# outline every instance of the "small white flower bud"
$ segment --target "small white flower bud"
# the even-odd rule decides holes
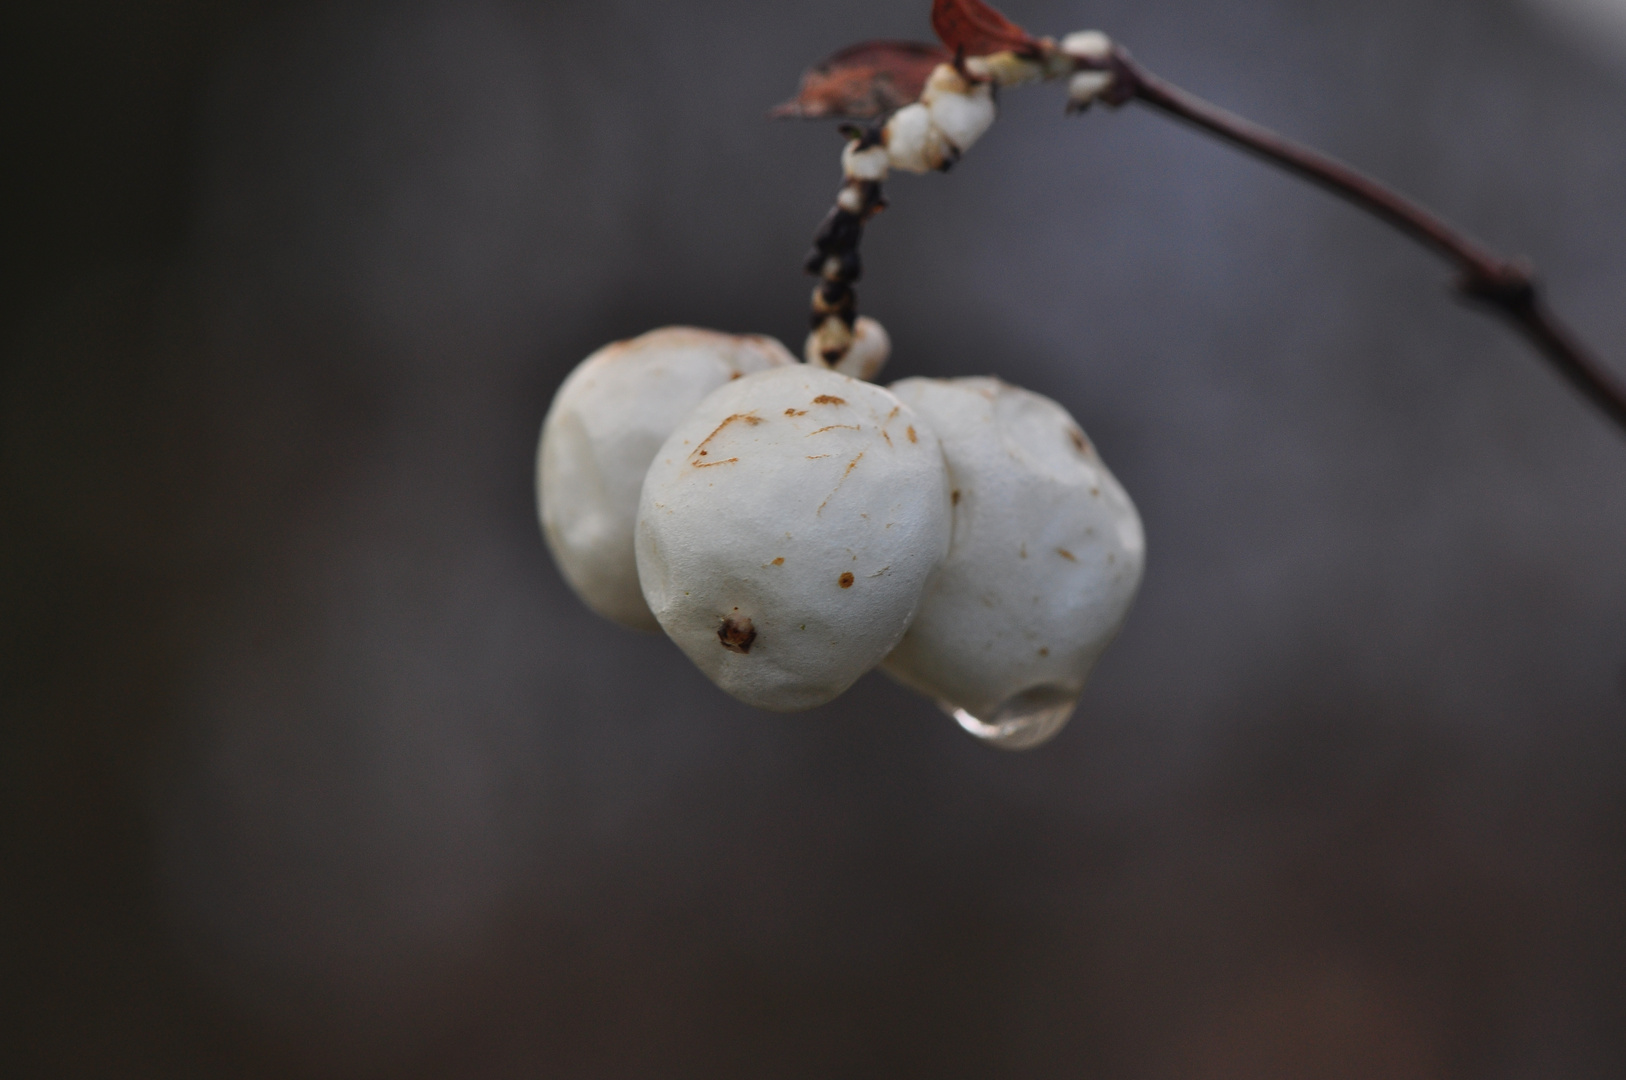
[[[881,145],[872,145],[861,150],[857,149],[859,142],[854,140],[848,143],[843,152],[842,161],[844,174],[847,179],[855,181],[881,181],[885,179],[889,168],[889,158],[887,148]]]
[[[952,485],[953,535],[948,557],[928,585],[909,633],[882,666],[891,676],[933,698],[973,734],[1011,750],[1035,746],[1054,735],[1068,719],[1096,660],[1118,630],[1136,594],[1144,562],[1144,537],[1136,509],[1065,410],[1049,399],[990,378],[938,379],[912,378],[893,385],[895,394],[928,420],[940,438]]]
[[[603,616],[633,628],[655,630],[659,628],[642,597],[634,556],[634,525],[642,482],[657,449],[683,417],[714,389],[745,374],[796,362],[780,343],[768,337],[731,335],[688,327],[668,327],[603,347],[578,365],[557,391],[541,430],[536,477],[539,515],[546,543],[566,580],[588,606]]]
[[[898,110],[888,121],[883,130],[883,141],[892,167],[913,173],[923,173],[938,169],[952,157],[952,149],[945,136],[933,123],[930,112],[924,104],[917,102]]]
[[[873,381],[883,368],[890,355],[891,345],[889,335],[878,321],[866,316],[859,316],[855,323],[852,342],[846,354],[834,366],[834,371],[867,381]]]
[[[934,72],[921,98],[921,103],[926,105],[935,128],[962,153],[968,151],[993,123],[996,113],[991,87],[988,83],[969,84],[950,65],[941,65]]]
[[[878,321],[866,316],[859,316],[852,328],[845,350],[832,365],[825,357],[827,335],[823,333],[824,324],[808,336],[804,346],[804,359],[812,366],[832,369],[840,373],[873,382],[890,356],[891,344],[889,335]],[[846,326],[842,324],[841,331],[846,332]]]
[[[1074,73],[1069,79],[1068,98],[1068,111],[1077,111],[1085,109],[1112,85],[1115,79],[1112,73],[1105,71],[1081,70]]]
[[[844,320],[837,315],[828,315],[810,334],[804,346],[804,357],[809,365],[830,370],[833,363],[839,363],[853,344],[855,327],[851,329]]]
[[[637,560],[645,598],[664,630],[719,687],[748,704],[778,711],[804,710],[832,700],[891,651],[909,625],[925,582],[948,548],[950,516],[947,476],[935,437],[915,414],[884,388],[827,370],[803,365],[760,372],[719,388],[683,420],[659,450],[645,477],[637,524]]]
[[[1062,40],[1059,47],[1061,52],[1076,59],[1099,63],[1105,61],[1111,55],[1113,44],[1108,36],[1098,31],[1082,31],[1068,34]]]
[[[940,63],[930,72],[922,90],[920,100],[929,106],[934,98],[943,95],[963,95],[969,92],[973,85],[952,63]]]

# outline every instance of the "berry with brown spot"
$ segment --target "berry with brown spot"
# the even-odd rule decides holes
[[[760,372],[720,387],[677,426],[648,469],[638,516],[636,554],[644,596],[663,629],[715,683],[746,703],[783,712],[809,708],[833,699],[890,652],[907,629],[927,580],[949,547],[950,508],[948,475],[934,437],[912,443],[888,436],[912,424],[925,436],[924,421],[884,388],[826,369],[799,365]],[[749,619],[753,634],[748,654],[718,634],[726,619]],[[692,450],[704,440],[711,459],[733,462],[726,468],[696,469]],[[754,425],[730,418],[756,417]]]

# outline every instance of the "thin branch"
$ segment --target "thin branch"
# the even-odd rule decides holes
[[[1308,181],[1370,213],[1451,262],[1461,271],[1456,286],[1462,297],[1491,309],[1534,345],[1572,385],[1626,432],[1626,387],[1544,305],[1529,265],[1503,258],[1447,224],[1442,218],[1378,181],[1330,157],[1219,108],[1155,76],[1100,33],[1074,34],[1059,42],[1031,37],[981,0],[935,0],[933,25],[955,50],[954,71],[970,82],[1018,83],[1070,75],[1070,111],[1082,110],[1097,99],[1115,107],[1135,100],[1191,124]],[[891,152],[888,132],[913,105],[875,127],[848,130],[847,181],[805,265],[822,280],[813,297],[809,353],[836,365],[855,341],[856,297],[852,288],[860,273],[858,250],[866,220],[885,205],[880,189]],[[920,83],[920,68],[933,56],[932,47],[880,41],[844,51],[808,73],[796,102],[776,110],[776,115],[842,115],[871,120],[883,108],[884,91]],[[934,128],[939,148],[947,150],[938,168],[947,170],[968,146]],[[881,155],[854,173],[848,155],[867,153]],[[923,167],[917,153],[891,163],[915,172]],[[917,128],[923,113],[910,119]]]
[[[1541,351],[1575,387],[1626,432],[1626,389],[1543,304],[1530,268],[1520,262],[1504,259],[1451,227],[1439,217],[1376,180],[1336,160],[1232,114],[1162,80],[1135,62],[1123,48],[1115,46],[1106,67],[1115,76],[1112,88],[1102,97],[1113,105],[1136,99],[1162,112],[1185,121],[1325,189],[1376,216],[1453,263],[1462,273],[1456,287],[1464,297],[1494,309]]]

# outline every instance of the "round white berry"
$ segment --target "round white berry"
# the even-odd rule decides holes
[[[915,413],[884,388],[826,369],[803,365],[764,371],[719,388],[684,419],[660,448],[644,482],[637,527],[637,561],[646,601],[668,636],[721,688],[748,704],[781,712],[809,708],[832,700],[891,651],[908,627],[927,579],[946,553],[951,520],[947,475],[936,438]]]
[[[747,374],[796,362],[779,342],[763,336],[737,336],[688,327],[667,327],[603,347],[579,364],[558,390],[542,427],[536,477],[539,516],[548,547],[569,584],[592,610],[629,627],[658,630],[639,587],[634,554],[634,526],[642,480],[658,448],[685,415],[717,387]]]
[[[1119,629],[1136,594],[1144,562],[1144,533],[1133,503],[1096,454],[1072,416],[1050,399],[990,378],[938,379],[912,378],[893,385],[894,394],[917,411],[939,434],[952,485],[953,533],[948,557],[928,585],[910,631],[884,664],[884,671],[934,699],[972,733],[1008,749],[1032,747],[1054,735],[1068,719],[1096,660]]]

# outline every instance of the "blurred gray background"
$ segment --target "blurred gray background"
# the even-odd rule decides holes
[[[839,139],[827,125],[768,123],[807,63],[860,38],[930,36],[927,0],[350,4],[77,2],[8,4],[0,37],[6,187],[0,321],[0,868],[0,1059],[26,1077],[1147,1077],[1617,1077],[1626,1072],[1626,443],[1502,327],[1451,300],[1445,268],[1341,204],[1137,107],[1063,120],[1058,87],[1010,92],[992,132],[950,176],[898,177],[867,241],[862,301],[897,343],[890,375],[994,373],[1054,397],[1078,417],[1139,504],[1151,546],[1142,598],[1061,738],[1027,756],[984,749],[924,702],[876,675],[811,715],[757,714],[716,692],[670,644],[597,621],[570,594],[542,548],[530,491],[534,439],[554,388],[596,345],[671,321],[775,334],[799,346],[809,285],[798,263],[839,182]],[[1626,371],[1626,46],[1552,0],[1250,0],[1238,3],[1011,0],[1005,10],[1036,33],[1107,29],[1160,75],[1377,172],[1500,249],[1533,257],[1561,314]]]

